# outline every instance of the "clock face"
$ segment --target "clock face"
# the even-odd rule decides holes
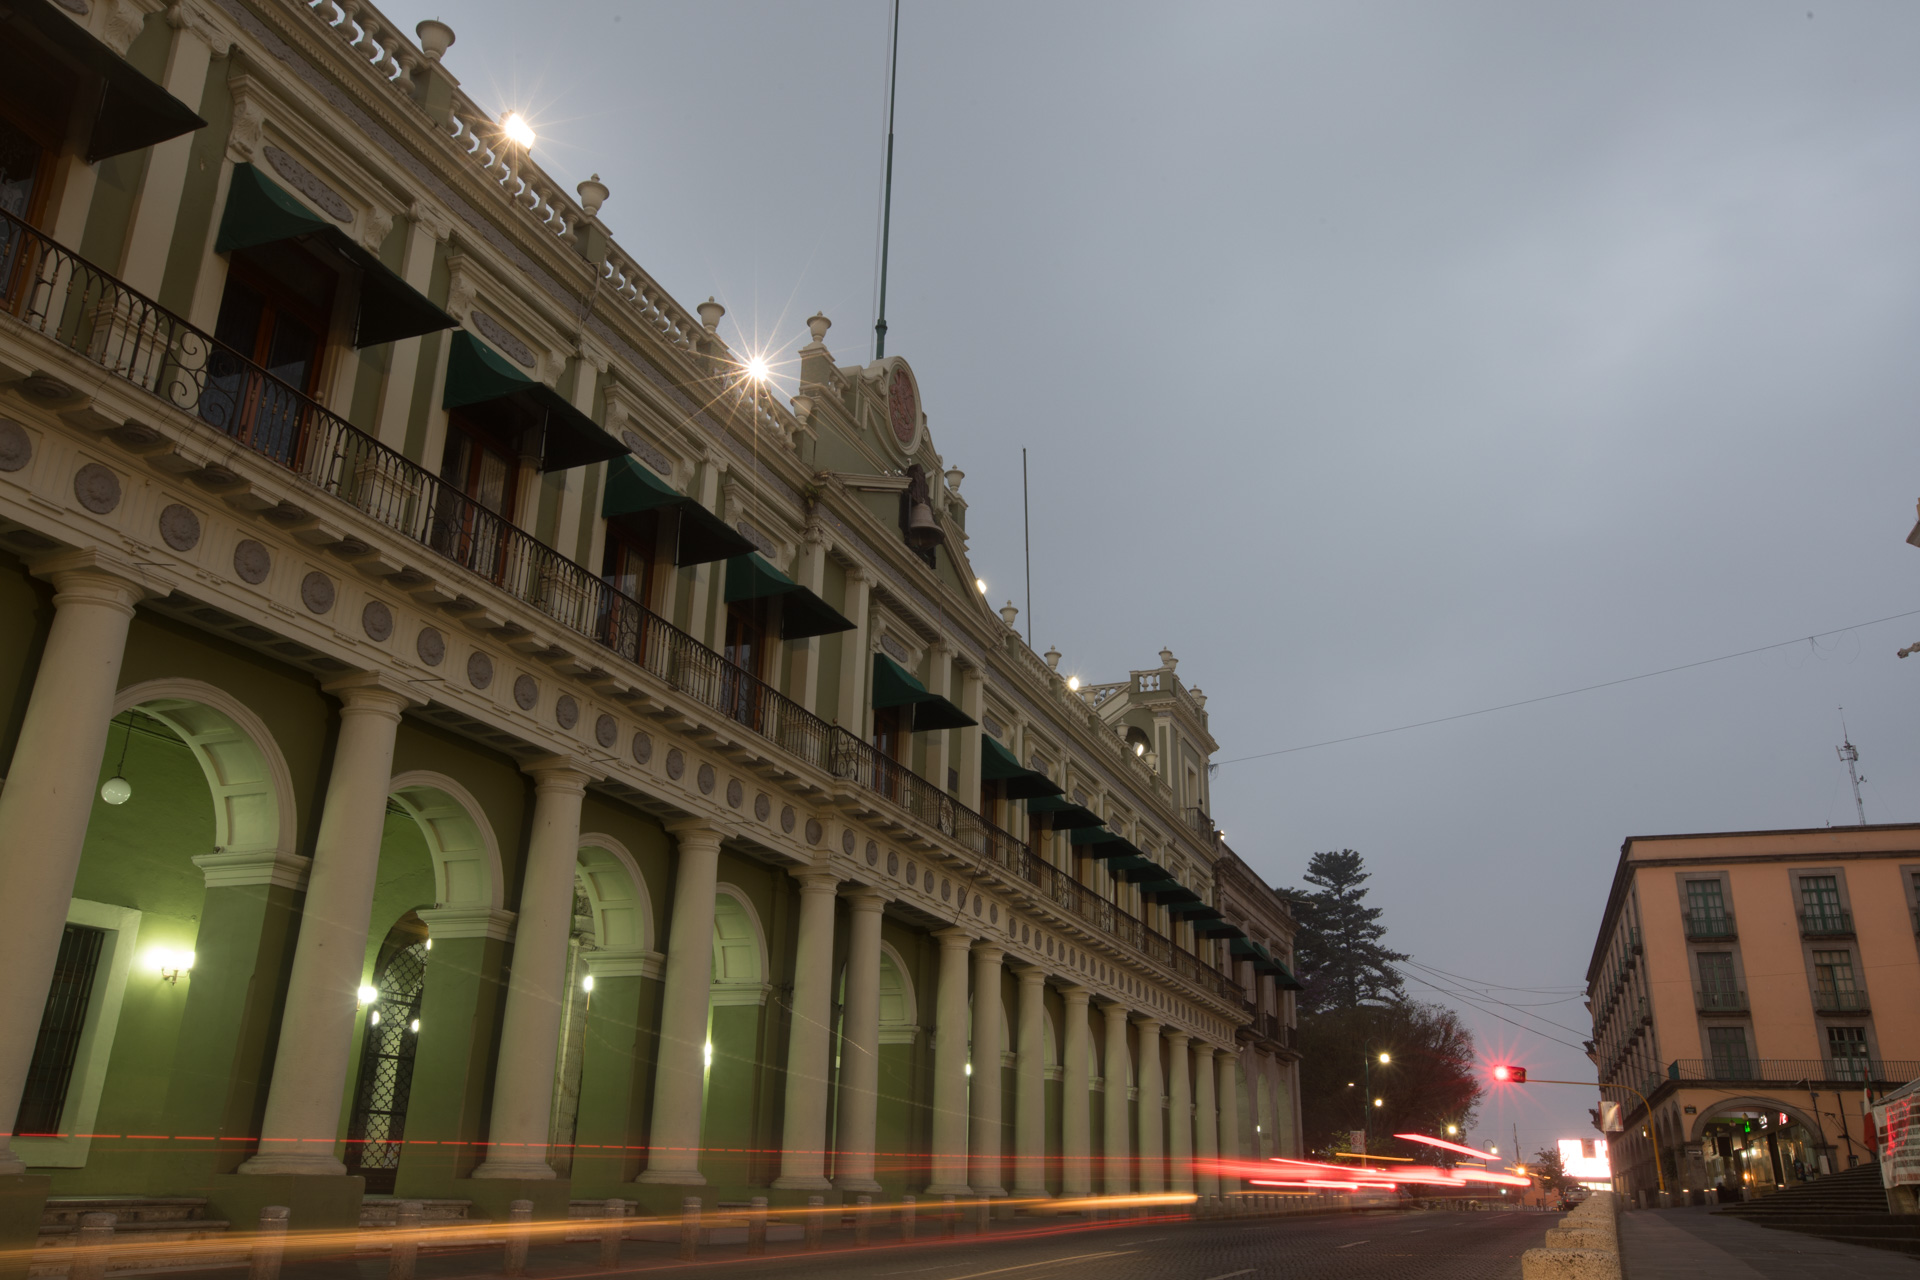
[[[893,373],[889,390],[889,406],[892,429],[901,447],[911,446],[915,438],[917,423],[917,397],[910,376],[904,368],[896,367]]]

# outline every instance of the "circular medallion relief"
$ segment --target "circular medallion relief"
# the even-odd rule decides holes
[[[446,647],[444,635],[435,628],[430,626],[421,629],[416,641],[416,652],[421,661],[430,667],[439,665],[445,659]]]
[[[841,842],[844,854],[851,856],[854,852],[856,844],[856,838],[851,830],[843,830]]]
[[[907,884],[911,887],[917,885],[918,871],[917,864],[910,861],[907,863],[906,876]]]
[[[712,764],[702,762],[696,774],[696,780],[699,790],[704,794],[711,794],[716,784],[717,776]]]
[[[99,463],[88,463],[75,472],[74,489],[76,498],[84,508],[96,514],[109,514],[119,505],[122,495],[121,482],[112,470]]]
[[[730,778],[725,791],[726,799],[730,807],[739,808],[744,801],[744,788],[738,779]]]
[[[764,822],[768,819],[771,813],[771,800],[764,792],[756,795],[754,806],[754,812],[757,819]],[[786,829],[791,830],[790,822]]]
[[[990,905],[989,910],[989,917],[990,923],[997,925],[999,918],[999,914],[997,905]]]
[[[780,817],[780,824],[783,831],[789,834],[793,831],[798,821],[798,815],[791,805],[783,806]],[[818,838],[814,833],[814,825],[810,821],[808,831],[808,842],[811,843]]]
[[[1020,928],[1021,940],[1022,944],[1028,944],[1031,940],[1031,936],[1030,927],[1023,923]]]
[[[530,710],[537,703],[539,696],[539,686],[537,681],[530,675],[524,673],[515,678],[513,689],[514,702],[523,710]]]
[[[950,879],[943,878],[940,883],[940,895],[943,901],[950,901],[952,894],[952,885]]]
[[[490,684],[494,675],[494,666],[491,657],[483,652],[477,651],[470,655],[467,665],[467,674],[470,684],[476,689],[486,689]]]
[[[617,723],[612,715],[603,713],[597,718],[595,726],[595,741],[603,748],[612,748],[617,739],[618,729]]]
[[[817,845],[825,832],[823,826],[817,819],[809,817],[805,826],[805,839],[809,845]],[[786,817],[783,813],[783,824]],[[785,812],[791,812],[790,808]]]
[[[556,700],[555,709],[556,723],[563,729],[571,730],[577,724],[579,717],[579,707],[576,699],[571,695],[563,694]]]
[[[876,842],[869,840],[865,847],[865,857],[869,866],[877,865],[879,857],[879,850]]]
[[[974,894],[972,901],[972,910],[976,917],[981,916],[983,908],[983,903],[980,895]]]
[[[677,781],[684,775],[685,767],[685,760],[683,752],[677,746],[669,749],[666,758],[666,769],[670,779]]]
[[[265,580],[271,570],[271,555],[264,545],[252,539],[243,539],[236,545],[233,558],[235,573],[243,581],[256,586]]]
[[[889,875],[899,875],[899,858],[897,852],[890,850],[887,855],[887,870]]]
[[[167,505],[160,513],[158,523],[159,531],[164,542],[172,549],[183,552],[193,549],[201,538],[201,523],[197,514],[189,507],[176,503]]]
[[[916,437],[918,411],[917,394],[911,376],[903,365],[896,365],[889,386],[889,416],[894,435],[902,447],[911,447]]]
[[[638,731],[634,734],[631,746],[632,757],[636,763],[644,765],[650,762],[653,746],[649,733],[643,731]]]
[[[302,581],[301,596],[303,604],[315,615],[328,613],[335,603],[336,591],[332,579],[325,573],[315,570],[308,573]]]
[[[391,636],[394,624],[393,616],[387,604],[377,600],[371,600],[363,607],[362,620],[363,630],[368,637],[376,641],[385,641]]]
[[[31,460],[33,449],[31,437],[22,425],[11,419],[0,418],[0,472],[14,472],[24,469]]]

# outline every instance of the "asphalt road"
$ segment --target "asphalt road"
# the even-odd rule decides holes
[[[856,1250],[834,1232],[822,1252],[802,1253],[797,1244],[775,1244],[765,1257],[747,1257],[742,1246],[709,1246],[696,1262],[680,1262],[672,1245],[628,1241],[619,1272],[600,1270],[595,1245],[582,1243],[534,1248],[525,1280],[600,1280],[620,1276],[720,1274],[778,1280],[1198,1280],[1519,1280],[1521,1253],[1542,1243],[1544,1231],[1559,1222],[1559,1215],[1533,1212],[1368,1211],[1355,1214],[1213,1222],[1166,1218],[1117,1224],[997,1224],[993,1234],[946,1239],[927,1232],[911,1243],[881,1242]],[[450,1280],[500,1275],[499,1251],[492,1250],[422,1255],[417,1280]],[[386,1280],[385,1258],[289,1263],[281,1280]],[[235,1271],[207,1272],[231,1280]]]

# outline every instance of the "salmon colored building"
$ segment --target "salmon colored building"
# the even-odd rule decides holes
[[[1657,1190],[1656,1158],[1669,1192],[1720,1190],[1722,1198],[1763,1194],[1867,1161],[1861,1117],[1864,1102],[1920,1074],[1920,824],[1633,837],[1625,841],[1588,973],[1588,1001],[1595,1031],[1587,1049],[1598,1069],[1604,1099],[1622,1103],[1624,1125],[1611,1150],[1615,1180],[1628,1193]]]

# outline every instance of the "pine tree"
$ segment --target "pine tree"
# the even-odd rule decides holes
[[[1306,988],[1299,1000],[1306,1012],[1396,1003],[1404,999],[1403,981],[1392,964],[1409,958],[1382,945],[1386,927],[1379,922],[1383,909],[1364,905],[1366,873],[1361,854],[1348,848],[1339,852],[1317,852],[1312,856],[1304,880],[1315,889],[1293,894],[1300,929],[1294,946],[1299,978]]]

